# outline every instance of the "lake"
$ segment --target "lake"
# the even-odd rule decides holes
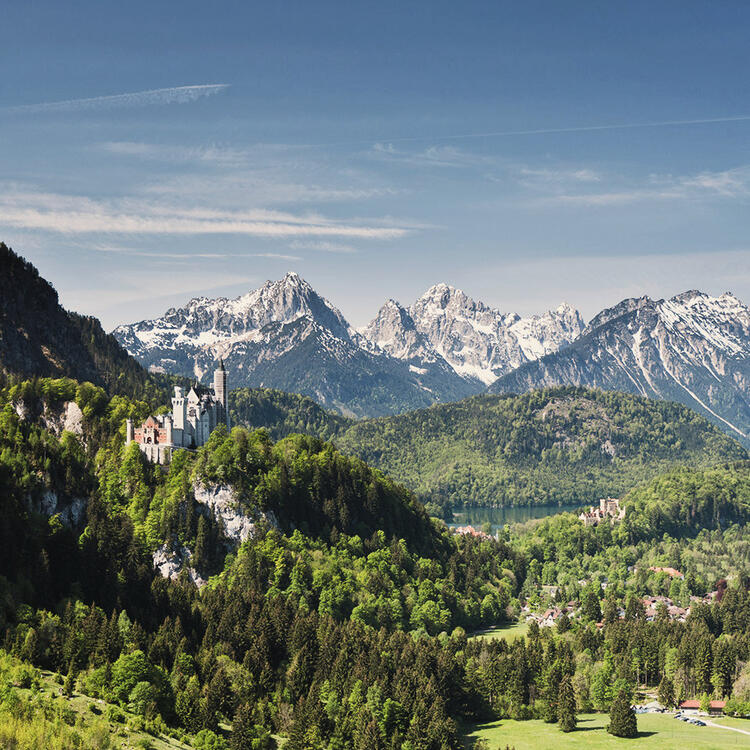
[[[522,523],[532,519],[537,519],[564,512],[576,511],[582,506],[578,505],[544,505],[540,506],[488,507],[480,506],[460,506],[453,509],[454,522],[447,524],[450,528],[469,525],[481,530],[483,524],[490,522],[493,532],[507,524]]]

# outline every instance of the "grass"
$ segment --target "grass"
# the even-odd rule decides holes
[[[710,717],[710,721],[727,726],[745,730],[750,732],[750,719],[721,716],[722,717]]]
[[[635,739],[623,739],[614,737],[605,731],[610,718],[605,714],[588,714],[579,716],[578,726],[575,731],[567,734],[560,731],[556,724],[547,724],[538,720],[524,721],[502,720],[470,728],[464,735],[465,748],[471,748],[474,741],[481,738],[488,741],[491,750],[504,749],[507,745],[516,750],[543,750],[548,747],[563,750],[591,750],[623,748],[665,750],[723,750],[727,748],[750,748],[750,736],[727,730],[710,727],[698,727],[676,720],[669,714],[648,714],[638,715],[639,738]]]
[[[506,639],[508,642],[512,642],[521,637],[526,635],[528,631],[528,623],[524,622],[516,623],[495,628],[475,632],[468,637],[471,639],[486,640],[490,640],[502,638]]]
[[[189,750],[191,746],[165,735],[154,736],[130,726],[126,723],[121,724],[106,721],[106,713],[107,703],[81,694],[76,691],[70,699],[62,695],[61,685],[56,681],[54,673],[39,669],[40,677],[40,695],[51,696],[74,712],[76,719],[80,719],[88,727],[105,720],[109,727],[111,747],[124,750],[137,749],[149,747],[153,750]],[[18,694],[23,697],[30,698],[33,691],[26,689],[17,689]],[[136,718],[132,714],[123,710],[126,720]],[[93,704],[94,710],[90,709]]]

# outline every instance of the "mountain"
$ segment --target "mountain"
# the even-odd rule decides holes
[[[475,392],[477,388],[458,375],[444,361],[437,362],[431,367],[416,368],[377,349],[351,328],[339,311],[295,273],[289,273],[281,280],[264,284],[261,288],[235,299],[193,299],[184,307],[171,309],[161,318],[118,327],[113,334],[131,354],[152,371],[177,373],[202,379],[209,377],[217,359],[222,357],[229,372],[231,387],[264,386],[307,395],[328,407],[350,416],[381,415],[429,405],[437,401],[458,399]]]
[[[678,401],[703,414],[729,434],[750,445],[750,309],[728,292],[715,298],[699,291],[687,291],[668,300],[654,300],[648,297],[627,299],[597,315],[572,345],[527,364],[500,378],[490,386],[490,391],[498,393],[517,393],[558,384],[580,385],[635,393],[652,398]]]
[[[565,304],[540,316],[522,318],[514,313],[506,314],[473,300],[462,291],[446,284],[439,284],[432,287],[407,309],[390,299],[381,309],[376,317],[362,332],[365,337],[391,356],[410,362],[413,367],[428,366],[444,360],[457,374],[480,385],[489,385],[500,376],[521,365],[564,347],[583,331],[583,322],[577,310]]]
[[[114,337],[105,333],[97,319],[66,311],[59,303],[56,289],[39,275],[37,269],[0,242],[0,319],[0,373],[6,376],[29,377],[70,377],[80,381],[88,381],[105,388],[109,392],[141,397],[158,391],[159,387],[143,368],[120,345]]]
[[[746,450],[703,417],[680,404],[656,401],[629,394],[560,386],[517,396],[482,395],[401,415],[357,422],[333,439],[339,449],[377,467],[416,492],[442,504],[506,505],[588,503],[609,495],[616,496],[645,480],[678,465],[705,466],[748,458]]]
[[[488,383],[513,367],[566,345],[584,326],[577,312],[566,305],[542,316],[522,319],[516,314],[505,315],[470,299],[463,292],[442,284],[434,287],[407,309],[390,299],[369,326],[360,332],[354,330],[336,308],[294,272],[235,299],[194,298],[184,307],[170,309],[160,318],[117,327],[112,335],[149,370],[208,379],[218,357],[223,357],[233,387],[261,386],[304,394],[349,417],[380,416],[460,399],[483,391]]]

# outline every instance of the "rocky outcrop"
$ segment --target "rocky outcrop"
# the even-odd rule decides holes
[[[47,490],[40,498],[36,499],[31,498],[28,500],[29,510],[49,518],[55,515],[59,515],[61,521],[66,525],[72,528],[79,528],[85,520],[88,502],[87,498],[74,498],[70,500],[61,500],[59,496],[55,491]]]
[[[41,419],[42,426],[55,435],[59,437],[64,430],[80,436],[83,434],[83,422],[84,416],[79,406],[74,401],[64,402],[61,410],[54,409],[49,404],[45,404]]]
[[[191,579],[198,587],[202,587],[206,582],[195,569],[189,566],[192,554],[185,546],[175,550],[170,545],[164,544],[153,553],[153,560],[154,568],[157,569],[162,576],[173,580],[179,577],[183,570],[186,569]]]
[[[278,529],[278,523],[273,513],[255,512],[249,513],[242,507],[233,488],[225,485],[207,487],[198,483],[194,487],[194,494],[196,501],[210,510],[223,525],[225,536],[234,546],[238,546],[252,536],[258,523],[262,521]]]

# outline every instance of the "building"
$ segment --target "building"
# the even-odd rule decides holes
[[[222,424],[229,426],[229,420],[227,404],[227,375],[222,360],[214,374],[213,390],[195,384],[185,395],[183,387],[176,386],[172,400],[172,413],[148,417],[139,427],[135,427],[131,418],[126,421],[126,444],[136,442],[149,460],[155,463],[165,464],[169,462],[172,450],[176,448],[194,449],[204,445],[217,425]]]
[[[679,705],[679,709],[683,714],[694,715],[700,714],[705,715],[706,712],[701,711],[701,704],[699,700],[683,700]],[[708,715],[713,716],[721,716],[726,705],[726,701],[722,700],[711,700],[709,704]]]
[[[601,498],[599,501],[599,508],[592,506],[588,512],[584,511],[579,515],[579,519],[583,522],[584,526],[596,526],[601,521],[605,519],[609,519],[611,523],[617,520],[623,520],[625,513],[625,509],[620,507],[619,500],[614,498]]]

